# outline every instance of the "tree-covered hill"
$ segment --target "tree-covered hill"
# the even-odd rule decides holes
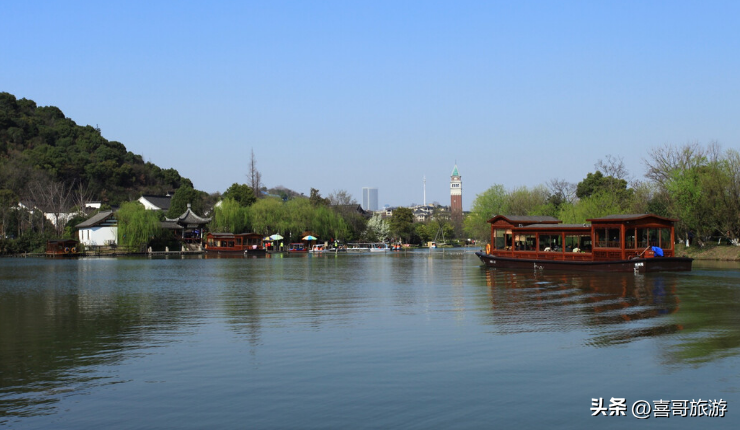
[[[176,190],[182,185],[192,186],[190,179],[182,178],[176,169],[163,169],[149,162],[144,162],[141,156],[128,151],[122,143],[105,139],[98,128],[77,125],[72,119],[66,117],[60,109],[52,106],[38,107],[34,101],[23,98],[17,99],[14,95],[0,91],[0,189],[11,190],[22,199],[28,192],[29,186],[34,182],[58,182],[69,188],[84,187],[92,198],[113,205],[137,198],[142,194],[163,194],[170,190]]]

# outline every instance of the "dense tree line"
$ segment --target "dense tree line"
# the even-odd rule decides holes
[[[113,205],[138,198],[142,194],[163,194],[184,185],[194,186],[189,179],[182,178],[176,169],[163,169],[149,162],[144,162],[142,156],[128,151],[122,143],[105,139],[99,129],[89,126],[79,126],[71,119],[66,117],[59,108],[53,106],[39,107],[33,100],[19,99],[6,92],[0,92],[0,176],[0,189],[10,190],[22,199],[29,193],[27,188],[31,183],[40,182],[46,184],[54,182],[63,184],[66,188],[85,187],[92,198]]]
[[[491,229],[485,221],[498,214],[521,215],[549,215],[560,219],[565,223],[585,223],[589,219],[613,214],[650,213],[678,220],[676,227],[677,238],[703,246],[713,236],[737,243],[740,236],[740,153],[734,149],[724,150],[715,142],[704,147],[696,142],[679,146],[667,145],[651,149],[644,162],[648,170],[644,180],[630,180],[621,158],[610,156],[596,163],[595,169],[576,185],[555,178],[546,186],[508,190],[502,184],[496,184],[477,196],[465,221],[466,234],[486,240]]]
[[[106,209],[136,199],[143,194],[161,195],[184,187],[192,189],[193,185],[189,179],[181,177],[176,169],[164,169],[143,160],[142,156],[128,152],[122,143],[105,139],[98,128],[78,125],[55,106],[38,107],[33,100],[19,99],[6,92],[0,92],[0,223],[0,253],[23,252],[41,249],[48,238],[68,236],[74,233],[70,227],[82,221],[84,217],[75,216],[70,219],[68,213],[80,213],[88,201],[101,201]],[[43,217],[42,211],[51,214],[53,222]]]

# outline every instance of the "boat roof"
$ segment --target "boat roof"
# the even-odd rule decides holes
[[[549,224],[530,224],[521,228],[524,229],[544,229],[553,230],[576,229],[584,229],[588,230],[591,228],[591,224],[555,224],[557,225]]]
[[[594,222],[626,221],[633,221],[642,219],[651,218],[657,219],[669,222],[676,222],[678,219],[673,219],[647,213],[648,214],[620,214],[610,215],[603,217],[599,218],[587,219],[587,221]]]
[[[486,221],[489,223],[493,223],[499,220],[504,220],[512,224],[558,224],[563,222],[555,217],[549,216],[532,216],[510,215],[497,215]]]

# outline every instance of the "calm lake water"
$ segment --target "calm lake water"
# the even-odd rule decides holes
[[[580,274],[497,271],[483,268],[475,255],[424,251],[382,255],[335,255],[245,259],[82,259],[78,260],[0,259],[0,427],[26,429],[91,429],[378,428],[437,429],[460,428],[739,428],[740,412],[740,265],[696,262],[691,273],[635,274]],[[725,417],[634,418],[630,407],[639,400],[725,401]],[[627,407],[625,416],[591,416],[599,397],[608,408],[611,398],[623,398]]]

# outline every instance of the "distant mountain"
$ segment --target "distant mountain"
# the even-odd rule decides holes
[[[69,187],[87,187],[94,199],[114,205],[138,198],[141,194],[162,195],[183,185],[193,186],[189,179],[181,177],[176,169],[163,169],[149,162],[144,162],[141,156],[128,151],[122,143],[105,139],[97,128],[77,125],[72,119],[66,117],[60,109],[54,106],[38,107],[34,101],[16,97],[6,92],[0,92],[0,190],[7,189],[22,197],[31,181],[54,181],[62,183]]]

